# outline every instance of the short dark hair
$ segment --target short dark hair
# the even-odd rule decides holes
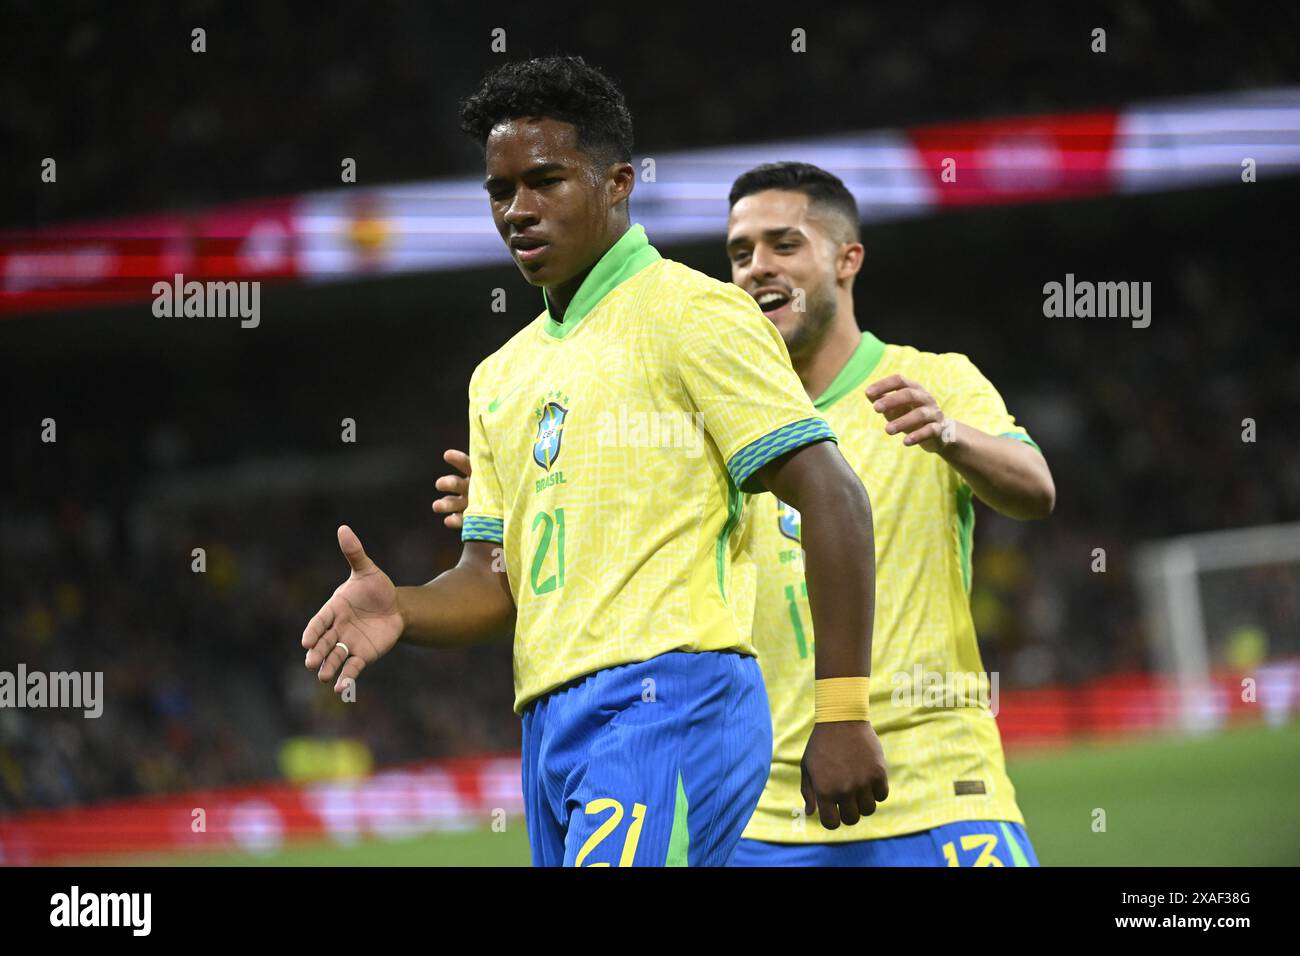
[[[860,240],[858,207],[852,194],[837,176],[814,165],[801,162],[786,161],[760,165],[744,173],[735,180],[729,194],[729,207],[733,207],[741,199],[752,194],[771,189],[794,191],[807,194],[810,204],[818,204],[836,213],[845,221],[848,240],[855,242]]]
[[[505,63],[488,73],[477,91],[463,100],[459,108],[461,129],[484,146],[493,127],[502,121],[525,117],[547,117],[570,123],[576,128],[578,146],[600,163],[630,162],[633,143],[632,119],[621,91],[609,77],[577,56],[554,56]]]

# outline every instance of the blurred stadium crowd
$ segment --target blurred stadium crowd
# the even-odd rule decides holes
[[[376,763],[518,749],[506,643],[465,652],[405,650],[364,675],[356,704],[340,704],[303,671],[296,637],[344,572],[332,530],[346,519],[395,581],[426,580],[455,561],[460,545],[428,512],[441,448],[464,443],[463,391],[474,363],[534,313],[534,297],[502,323],[443,339],[428,330],[395,340],[347,413],[385,423],[373,458],[351,458],[321,438],[330,384],[302,381],[366,338],[387,286],[377,284],[367,314],[321,324],[264,354],[257,378],[233,373],[239,354],[170,356],[186,371],[153,378],[149,366],[169,356],[114,353],[101,364],[64,315],[16,319],[39,359],[3,349],[15,398],[4,423],[5,489],[0,507],[0,668],[103,671],[110,704],[98,721],[58,712],[0,711],[0,812],[277,777],[286,739],[361,737]],[[1045,450],[1058,480],[1058,514],[1027,526],[979,510],[972,601],[986,663],[1009,687],[1064,683],[1150,666],[1129,564],[1133,543],[1176,533],[1293,520],[1300,514],[1300,449],[1280,434],[1300,407],[1300,363],[1288,252],[1267,239],[1270,218],[1300,197],[1293,184],[1241,203],[1211,189],[1189,196],[1113,199],[1069,207],[962,214],[942,228],[923,222],[868,230],[868,267],[858,287],[860,321],[886,340],[972,355]],[[2,121],[11,140],[63,159],[67,186],[33,191],[16,175],[0,176],[7,228],[336,186],[339,155],[354,155],[371,181],[425,178],[474,169],[474,149],[454,134],[454,102],[491,61],[485,50],[445,36],[439,11],[411,3],[376,17],[301,20],[269,4],[236,15],[209,2],[133,18],[30,7],[7,38]],[[756,60],[734,77],[704,77],[710,40],[686,36],[671,17],[645,17],[628,43],[622,11],[591,11],[516,29],[533,51],[604,49],[629,90],[642,148],[707,145],[1262,85],[1293,80],[1266,55],[1224,63],[1205,48],[1213,5],[1184,1],[1157,16],[1118,2],[1089,15],[1111,24],[1116,68],[1109,82],[1085,81],[1044,50],[1066,26],[1042,11],[1004,29],[990,11],[943,3],[920,24],[880,9],[809,13],[808,31],[826,53],[808,57],[801,84]],[[1069,270],[1102,278],[1151,280],[1157,291],[1152,328],[1059,323],[1044,334],[1040,288]],[[65,427],[57,453],[32,438],[50,407],[101,410],[103,426]],[[427,307],[391,318],[388,330],[438,314],[445,275],[420,286]],[[717,248],[665,251],[716,275],[723,265]],[[207,26],[210,57],[196,67],[187,59],[189,24]],[[1268,629],[1300,630],[1295,603],[1266,609]],[[754,43],[754,23],[738,22],[737,56]],[[206,548],[206,574],[189,573],[192,548]],[[1260,422],[1257,443],[1241,443],[1241,420]],[[51,61],[47,89],[22,82]],[[1108,549],[1107,574],[1090,571],[1096,547]],[[1298,41],[1280,38],[1279,62]],[[151,56],[123,55],[147,41]]]
[[[638,151],[679,149],[991,116],[1080,109],[1159,97],[1246,89],[1282,83],[1298,58],[1300,11],[1282,6],[1270,10],[1266,45],[1258,23],[1226,4],[1195,0],[1155,4],[1108,0],[1073,9],[1029,3],[997,8],[955,0],[928,3],[922,16],[905,5],[823,4],[791,8],[785,19],[738,6],[634,10],[613,7],[500,9],[442,2],[389,3],[364,15],[328,16],[311,8],[193,0],[124,11],[11,0],[7,28],[0,37],[0,132],[24,147],[0,154],[0,203],[8,227],[337,187],[340,157],[356,157],[361,184],[413,180],[473,168],[478,152],[456,129],[455,104],[501,56],[488,48],[493,29],[503,28],[509,57],[579,51],[617,75],[634,110]],[[27,188],[30,151],[66,162],[58,190]],[[1091,31],[1100,26],[1109,32],[1106,54],[1091,53]],[[207,53],[191,53],[191,29],[206,29]],[[789,53],[795,28],[805,30],[807,53]]]

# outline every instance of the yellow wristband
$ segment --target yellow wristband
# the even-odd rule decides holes
[[[815,681],[815,723],[841,721],[869,721],[869,676],[819,679]]]

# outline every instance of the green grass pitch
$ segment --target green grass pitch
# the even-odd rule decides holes
[[[1299,865],[1300,853],[1300,722],[1280,728],[1251,727],[1198,738],[1172,737],[1120,743],[1098,743],[1010,759],[1009,768],[1041,864],[1074,866]],[[502,832],[476,831],[438,834],[394,842],[365,842],[349,847],[320,843],[287,848],[271,857],[232,852],[128,857],[103,862],[152,865],[403,866],[527,865],[529,858],[525,828],[515,823]],[[1097,809],[1105,812],[1105,832],[1094,831]]]

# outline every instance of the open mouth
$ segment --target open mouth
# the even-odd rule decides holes
[[[757,296],[756,301],[764,314],[770,316],[779,311],[790,302],[791,297],[783,292],[772,290],[768,290]]]

